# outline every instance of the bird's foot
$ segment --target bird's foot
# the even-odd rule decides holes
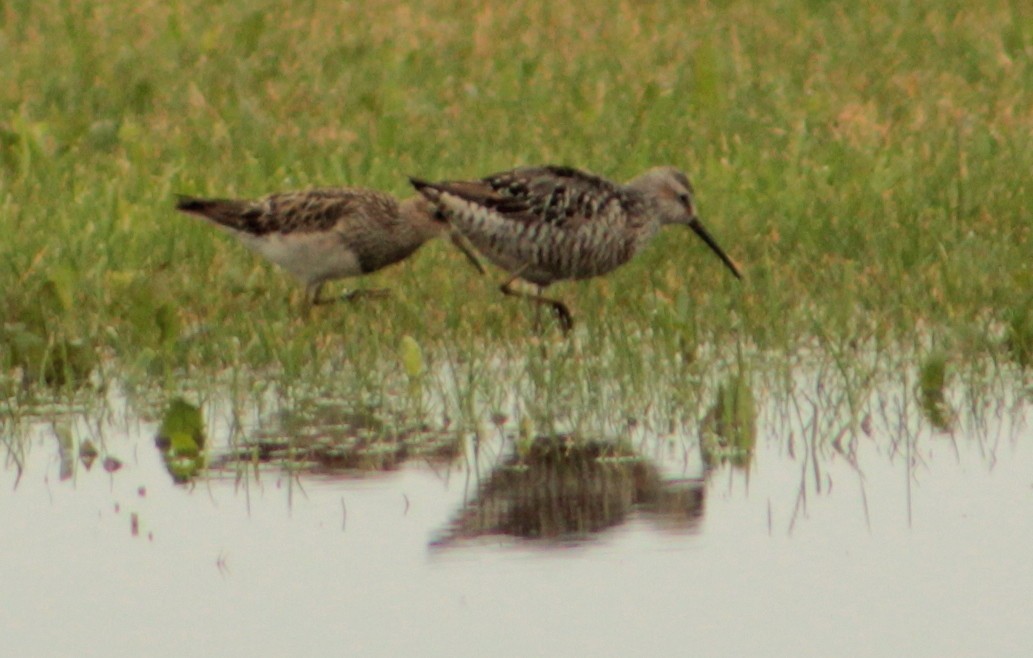
[[[343,294],[340,298],[341,301],[345,301],[352,302],[364,298],[383,298],[391,295],[391,291],[388,289],[359,289]]]
[[[567,336],[573,328],[574,323],[572,315],[566,305],[559,301],[553,300],[546,301],[552,309],[559,323],[564,336]]]

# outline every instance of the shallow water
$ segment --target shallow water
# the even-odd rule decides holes
[[[511,439],[490,440],[454,460],[421,457],[395,464],[388,472],[306,471],[296,478],[272,467],[221,468],[187,486],[174,483],[153,443],[157,422],[68,422],[67,434],[103,436],[102,450],[122,460],[121,469],[108,473],[99,460],[88,470],[79,462],[61,464],[52,422],[32,424],[21,477],[9,457],[0,473],[0,602],[4,655],[662,655],[1033,655],[1033,441],[1021,400],[1000,400],[977,422],[961,422],[952,436],[928,428],[912,405],[890,390],[870,406],[885,413],[864,418],[849,440],[834,441],[837,416],[761,400],[754,459],[742,468],[723,463],[707,470],[692,436],[636,437],[631,445],[642,459],[609,458],[606,468],[565,477],[558,471],[503,467],[514,449]],[[209,439],[216,451],[229,434],[227,414],[215,412],[210,420]],[[539,538],[513,538],[514,527]]]

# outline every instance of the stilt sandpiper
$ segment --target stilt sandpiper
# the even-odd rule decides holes
[[[684,173],[672,167],[656,167],[622,185],[573,168],[554,166],[518,168],[473,181],[428,182],[414,178],[410,181],[423,196],[437,206],[443,218],[489,260],[511,275],[501,288],[504,294],[527,297],[553,308],[565,332],[573,326],[572,314],[563,302],[542,296],[543,289],[558,280],[585,279],[608,273],[631,259],[666,224],[686,224],[712,249],[738,279],[742,277],[739,268],[704,227],[696,213],[692,187]],[[536,295],[528,295],[512,287],[518,278],[539,286]]]
[[[362,188],[326,188],[273,194],[257,200],[211,199],[180,197],[176,206],[177,210],[202,217],[239,239],[247,247],[290,272],[304,285],[306,302],[312,304],[336,301],[320,297],[323,284],[332,280],[371,273],[402,260],[414,253],[424,242],[442,232],[446,226],[432,218],[435,209],[422,197],[418,196],[399,202],[391,195]],[[376,291],[353,292],[347,298]]]

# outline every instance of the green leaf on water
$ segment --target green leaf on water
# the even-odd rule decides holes
[[[179,397],[171,401],[163,417],[156,440],[160,448],[162,444],[168,445],[170,449],[174,449],[177,444],[188,447],[191,443],[196,449],[203,447],[205,443],[205,434],[203,417],[200,408]],[[189,440],[189,445],[184,440]]]
[[[421,348],[415,339],[408,335],[402,337],[399,348],[400,358],[405,371],[410,380],[414,380],[419,378],[423,374],[425,366]]]
[[[199,454],[201,447],[193,435],[185,432],[176,431],[168,435],[169,445],[169,450],[178,456],[189,457],[195,457]]]
[[[200,408],[178,397],[171,401],[164,415],[155,440],[155,444],[161,452],[167,469],[176,482],[186,482],[196,476],[205,465],[204,448],[206,440],[203,416]]]

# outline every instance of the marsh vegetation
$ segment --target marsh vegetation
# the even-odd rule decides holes
[[[1020,1],[899,3],[574,1],[565,3],[343,2],[248,3],[74,2],[0,2],[0,425],[5,481],[23,489],[33,466],[87,489],[107,473],[112,488],[156,454],[178,492],[245,488],[247,501],[270,480],[324,501],[316,482],[363,482],[422,463],[445,483],[457,468],[474,484],[423,498],[449,508],[421,526],[423,551],[431,527],[439,547],[490,534],[582,540],[641,520],[694,533],[733,497],[756,486],[768,493],[765,536],[793,530],[820,493],[854,490],[860,526],[871,529],[869,498],[877,485],[903,499],[909,528],[913,490],[940,453],[993,469],[1013,447],[1021,456],[1033,356],[1033,7]],[[307,309],[292,278],[204,224],[174,212],[176,194],[245,198],[309,187],[357,184],[408,197],[407,176],[458,180],[544,162],[573,165],[621,182],[654,165],[676,165],[691,177],[701,218],[745,275],[737,282],[690,232],[669,227],[635,260],[605,277],[550,288],[579,318],[569,337],[527,305],[498,294],[501,271],[479,275],[445,239],[427,245],[411,259],[343,287],[390,288],[391,297]],[[159,489],[152,478],[133,493],[133,533],[149,533],[145,491]],[[879,459],[902,466],[900,478],[879,478]],[[758,452],[778,467],[756,469]]]
[[[832,6],[787,2],[685,8],[667,3],[578,2],[547,8],[531,2],[467,10],[445,3],[379,3],[369,8],[333,2],[254,8],[229,6],[41,2],[3,6],[5,65],[0,100],[4,355],[8,398],[28,383],[75,387],[97,365],[116,378],[160,384],[236,371],[296,379],[332,374],[375,390],[404,336],[413,336],[429,360],[444,361],[449,353],[524,360],[531,325],[527,308],[497,299],[494,280],[476,277],[444,243],[369,282],[395,289],[391,300],[299,318],[292,281],[222,236],[173,213],[174,192],[249,196],[313,185],[360,184],[408,195],[405,175],[467,178],[525,163],[568,162],[622,180],[658,162],[676,164],[691,173],[703,216],[747,273],[742,285],[728,279],[686,232],[669,230],[638,260],[605,279],[562,287],[588,322],[577,339],[595,359],[572,359],[570,376],[620,382],[642,371],[664,373],[736,342],[762,354],[794,355],[809,346],[840,353],[852,346],[919,354],[933,347],[949,361],[1027,362],[1031,343],[1030,172],[1033,168],[1029,12],[1022,3]]]
[[[466,9],[447,3],[355,5],[318,1],[282,7],[43,2],[2,6],[5,66],[0,74],[0,306],[0,394],[8,461],[24,462],[24,428],[62,409],[102,418],[115,406],[144,419],[166,418],[157,441],[182,480],[242,457],[381,468],[412,454],[456,455],[469,436],[626,438],[630,433],[675,434],[701,448],[706,463],[747,463],[756,441],[754,398],[762,394],[793,402],[800,373],[824,372],[822,385],[846,402],[848,435],[855,438],[871,410],[864,402],[886,381],[904,381],[931,427],[950,434],[965,413],[950,396],[981,400],[997,385],[1027,397],[1033,318],[1029,171],[1033,171],[1032,13],[1021,3],[831,6],[802,2],[682,6],[673,3],[577,2],[552,7],[529,2]],[[443,240],[356,285],[392,289],[391,298],[305,309],[293,280],[209,227],[174,213],[175,193],[249,197],[308,186],[360,185],[408,196],[406,175],[456,179],[547,161],[572,164],[622,181],[655,164],[672,164],[690,172],[701,214],[745,272],[743,282],[730,278],[689,232],[670,227],[644,253],[608,277],[556,286],[584,321],[568,339],[523,304],[498,296],[499,271],[480,276]],[[210,439],[179,427],[212,400],[263,421]]]

